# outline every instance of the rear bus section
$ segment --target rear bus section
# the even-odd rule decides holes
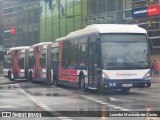
[[[29,80],[32,81],[38,81],[50,83],[51,81],[51,71],[50,60],[51,42],[44,42],[46,43],[42,43],[36,44],[30,47],[29,52],[29,68],[28,72]]]
[[[11,80],[27,80],[28,63],[28,51],[29,47],[24,46],[22,47],[18,47],[10,48],[9,52],[8,50],[7,52],[4,56],[5,60],[4,58],[4,67],[3,71],[5,76],[9,78]]]
[[[11,51],[9,50],[7,51],[5,51],[4,55],[3,68],[3,76],[10,78],[12,77],[8,75],[11,75],[12,64],[13,64],[11,57]]]

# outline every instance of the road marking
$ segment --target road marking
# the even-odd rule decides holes
[[[16,106],[10,105],[4,105],[0,106],[0,108],[18,108]]]
[[[61,119],[64,120],[73,120],[71,119]]]
[[[154,117],[156,118],[152,117],[151,116],[150,120],[160,120],[160,118]]]
[[[117,99],[113,97],[109,97],[110,101],[117,101]]]
[[[114,106],[116,107],[112,107],[115,109],[124,109],[122,107]]]
[[[108,106],[111,107],[115,107],[116,105],[109,104]]]
[[[23,93],[31,100],[36,104],[42,108],[43,109],[49,112],[52,111],[54,111],[56,112],[52,113],[52,112],[50,113],[56,116],[63,116],[61,117],[56,117],[62,120],[73,120],[68,118],[68,117],[62,115],[61,113],[57,112],[56,111],[55,110],[50,108],[46,105],[40,101],[38,101],[35,97],[30,95],[22,89],[20,87],[19,90]]]
[[[151,88],[160,87],[160,85],[158,84],[151,84]]]
[[[108,103],[101,102],[103,103],[100,104],[104,105],[108,105]]]
[[[95,102],[99,103],[103,103],[103,101],[96,100]]]
[[[106,102],[97,100],[93,98],[85,96],[86,95],[82,95],[80,96],[84,98],[92,101],[102,105],[107,105],[109,107],[114,107],[112,108],[124,111],[132,111],[130,110],[125,108],[115,105],[110,104]]]
[[[88,97],[84,95],[82,95],[80,96],[89,100],[93,100],[91,101],[101,104],[105,104],[110,107],[114,107],[112,108],[117,109],[123,111],[132,111],[130,110],[116,105],[114,105],[104,102],[100,103],[101,102],[97,102],[95,101],[100,101],[92,98],[87,99],[89,98]],[[160,120],[160,118],[156,117],[150,117],[149,116],[150,120]]]
[[[57,117],[60,119],[68,119],[68,117]]]

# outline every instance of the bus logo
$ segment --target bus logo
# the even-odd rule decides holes
[[[137,76],[137,74],[135,73],[117,73],[116,75],[117,77],[122,76]]]

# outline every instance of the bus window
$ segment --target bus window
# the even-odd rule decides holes
[[[4,68],[11,68],[12,64],[12,60],[10,55],[4,55]]]
[[[52,65],[54,66],[58,66],[58,56],[59,52],[58,54],[58,48],[54,48],[52,51]]]
[[[73,39],[75,40],[70,40],[70,44],[71,43],[69,49],[68,48],[69,52],[69,56],[70,56],[69,60],[71,60],[69,62],[69,64],[70,62],[69,67],[76,68],[77,66],[77,60],[78,50],[77,39]],[[71,41],[72,41],[73,42],[71,42]]]
[[[32,69],[33,69],[33,68],[35,64],[35,60],[33,54],[33,52],[29,53],[29,68]]]
[[[63,46],[62,50],[63,48],[62,53],[62,66],[63,68],[67,68],[69,65],[69,58],[70,54],[69,56],[69,50],[70,46],[71,46],[69,41],[65,41],[63,42]]]
[[[20,69],[24,69],[24,54],[20,54],[20,56],[18,60],[18,62]]]
[[[44,52],[40,57],[40,63],[42,68],[45,68],[46,66],[46,54]]]
[[[87,65],[87,61],[88,49],[88,45],[84,44],[80,44],[79,46],[78,55],[78,63],[79,67],[86,66]]]

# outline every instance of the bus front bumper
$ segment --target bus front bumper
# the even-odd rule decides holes
[[[114,81],[113,80],[111,81],[110,79],[109,81],[105,81],[101,82],[101,87],[108,89],[114,89],[129,88],[141,88],[150,87],[151,85],[151,81],[149,80],[142,80],[130,81],[132,80],[126,81],[127,80],[123,81],[116,81],[118,80]]]

